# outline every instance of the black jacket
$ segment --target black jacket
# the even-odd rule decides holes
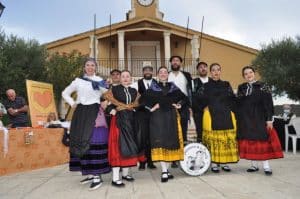
[[[143,78],[141,79],[139,79],[138,82],[138,91],[142,96],[144,94],[147,89],[144,84],[143,80],[145,79]],[[158,82],[154,79],[153,78],[151,84],[154,82]],[[149,86],[151,86],[150,84]]]
[[[205,106],[208,106],[212,119],[212,129],[215,130],[224,130],[233,129],[233,124],[232,120],[231,111],[234,112],[235,106],[235,96],[229,82],[220,80],[216,81],[212,80],[211,81],[205,84],[204,85],[204,89],[203,96],[205,100],[204,101]]]
[[[204,86],[206,83],[203,83],[199,77],[193,80],[192,97],[192,106],[193,112],[197,113],[202,112],[203,112],[203,110],[207,104],[205,96],[203,94],[204,90]],[[208,83],[212,81],[212,79],[210,78],[208,78]]]
[[[258,140],[268,140],[268,135],[266,127],[266,121],[272,121],[274,111],[273,106],[273,102],[270,88],[266,84],[258,81],[252,84],[244,83],[238,86],[237,103],[238,107],[237,112],[237,117],[238,137],[239,139]]]

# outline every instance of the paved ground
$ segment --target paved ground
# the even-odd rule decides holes
[[[264,175],[262,169],[257,173],[253,174],[249,174],[245,172],[248,166],[248,162],[243,160],[236,165],[232,165],[233,170],[230,174],[222,172],[218,174],[214,174],[209,171],[201,177],[190,177],[184,174],[180,169],[170,171],[175,175],[175,179],[165,184],[160,183],[160,170],[150,171],[148,170],[140,172],[134,167],[133,174],[136,179],[133,183],[126,183],[126,188],[115,188],[110,185],[111,179],[111,173],[103,177],[105,182],[99,190],[92,191],[88,191],[88,185],[80,185],[79,182],[82,178],[81,174],[68,172],[68,165],[63,165],[47,169],[43,169],[14,175],[0,177],[0,199],[19,199],[17,198],[32,199],[50,198],[56,199],[77,199],[85,198],[89,199],[98,198],[107,198],[111,199],[116,198],[130,198],[145,199],[149,198],[153,199],[160,198],[197,198],[213,199],[211,198],[221,199],[225,198],[232,199],[255,199],[268,198],[272,199],[295,198],[300,198],[300,154],[294,155],[287,153],[284,159],[274,160],[271,163],[274,174],[270,177]]]

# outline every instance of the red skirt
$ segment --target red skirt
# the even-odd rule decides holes
[[[269,136],[268,141],[250,140],[243,139],[245,140],[239,140],[239,148],[240,158],[244,159],[253,160],[265,160],[283,158],[283,154],[280,142],[275,129],[273,128],[272,130],[268,130]]]
[[[128,158],[122,157],[119,146],[119,130],[117,126],[116,116],[112,116],[110,128],[110,130],[108,142],[108,158],[109,164],[113,167],[129,167],[136,166],[137,164],[137,162],[145,162],[146,160],[145,156],[144,155],[140,155],[135,157],[132,157]]]

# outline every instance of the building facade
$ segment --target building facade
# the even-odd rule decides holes
[[[69,53],[76,50],[91,57],[96,57],[98,64],[98,72],[103,76],[107,76],[110,70],[114,68],[130,70],[135,77],[141,76],[143,65],[150,65],[156,68],[163,66],[169,67],[169,58],[173,55],[178,55],[185,58],[183,65],[184,70],[192,73],[193,76],[197,75],[196,69],[196,65],[199,60],[209,63],[218,62],[222,67],[222,79],[230,81],[235,89],[242,80],[241,73],[241,68],[246,65],[249,65],[256,56],[258,51],[248,47],[203,33],[201,38],[201,32],[183,27],[163,20],[164,15],[159,9],[159,0],[131,0],[131,10],[127,12],[125,21],[96,29],[78,34],[48,43],[47,48],[48,52],[53,53],[57,52],[62,53]]]

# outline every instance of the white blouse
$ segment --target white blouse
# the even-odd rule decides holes
[[[65,101],[71,106],[75,104],[89,105],[97,103],[100,104],[100,98],[102,94],[103,93],[107,91],[107,89],[101,87],[100,90],[94,90],[91,82],[78,78],[76,78],[70,85],[66,87],[62,93],[62,96]],[[100,81],[104,80],[100,77],[95,75],[91,77],[86,77],[94,81]],[[75,102],[71,95],[73,92],[77,92],[77,97]]]
[[[188,95],[187,90],[187,81],[185,76],[180,70],[179,72],[176,76],[175,73],[171,72],[169,73],[168,82],[172,82],[176,84],[175,85],[187,96]]]

